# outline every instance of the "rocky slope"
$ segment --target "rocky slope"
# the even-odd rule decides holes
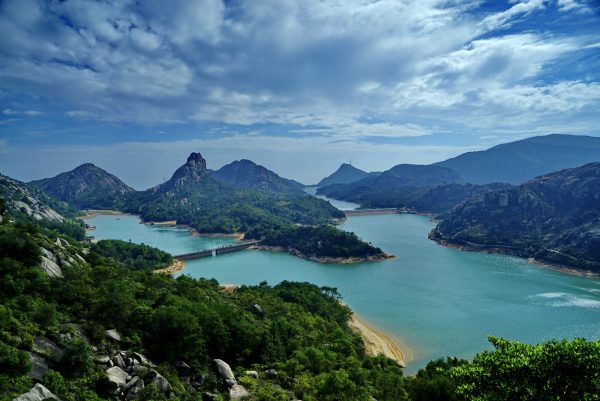
[[[249,160],[244,159],[227,164],[211,174],[217,181],[235,186],[241,188],[252,189],[280,194],[299,196],[304,196],[303,185],[295,181],[283,178],[270,170]]]
[[[587,163],[600,161],[600,137],[565,135],[548,135],[529,138],[522,140],[495,146],[483,151],[469,152],[435,164],[436,165],[450,168],[456,171],[468,182],[475,184],[484,184],[498,182],[518,184],[538,176],[563,169],[580,166]]]
[[[431,238],[441,242],[454,244],[476,249],[493,249],[584,270],[600,272],[600,163],[592,163],[581,167],[565,170],[539,177],[516,187],[512,187],[491,191],[458,205],[453,211],[444,216],[442,221],[431,234]]]
[[[120,204],[122,204],[125,198],[133,193],[133,189],[122,182],[121,180],[102,169],[90,163],[86,163],[77,167],[73,170],[60,174],[54,177],[30,182],[29,184],[36,187],[49,194],[80,209],[108,209],[115,208]]]
[[[48,198],[46,195],[30,187],[23,183],[9,177],[0,174],[0,196],[5,200],[6,208],[10,211],[23,213],[37,221],[43,219],[60,222],[64,221],[64,217],[47,204],[52,201],[56,204],[57,202]],[[64,207],[67,205],[61,205]]]

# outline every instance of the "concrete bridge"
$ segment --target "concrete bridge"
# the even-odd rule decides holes
[[[378,208],[376,209],[364,209],[348,210],[344,211],[346,216],[353,216],[372,215],[395,214],[399,213],[399,210],[396,208]]]
[[[244,242],[212,249],[200,250],[200,251],[183,254],[173,256],[174,259],[182,261],[195,259],[214,256],[218,255],[223,254],[231,253],[244,250],[258,243],[258,241],[244,241]]]

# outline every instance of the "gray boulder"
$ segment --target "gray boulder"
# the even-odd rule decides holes
[[[262,315],[264,313],[262,307],[258,304],[254,304],[253,307],[255,312]]]
[[[39,248],[42,253],[41,260],[41,266],[44,271],[49,277],[54,278],[63,278],[63,273],[60,267],[57,263],[58,261],[55,255],[50,251],[42,247]]]
[[[217,370],[221,377],[226,381],[228,381],[236,383],[236,380],[234,375],[230,367],[227,363],[222,360],[218,359],[214,359],[215,365],[216,363]]]
[[[106,373],[108,377],[108,382],[111,387],[115,389],[125,389],[127,382],[128,373],[119,367],[117,365],[106,370]]]
[[[111,361],[110,357],[109,356],[105,354],[103,354],[95,356],[95,362],[102,365],[109,365]]]
[[[120,333],[115,329],[109,329],[111,330],[106,330],[105,335],[109,340],[120,342],[122,341],[122,337]]]
[[[134,377],[131,381],[130,383],[134,382],[133,383],[130,387],[128,382],[128,387],[126,395],[126,399],[129,400],[133,400],[138,398],[139,394],[140,391],[145,387],[144,383],[145,382],[138,377]]]
[[[274,369],[267,369],[269,370],[265,370],[265,374],[270,377],[277,378],[278,376],[278,372]]]
[[[42,381],[43,377],[47,372],[50,369],[46,360],[40,356],[33,353],[29,352],[29,359],[31,367],[30,371],[27,374],[28,377],[33,379],[37,381]]]
[[[135,352],[133,352],[133,359],[140,363],[141,364],[146,365],[150,364],[149,360],[143,355],[139,353]]]
[[[237,400],[251,396],[250,395],[250,393],[242,386],[238,384],[235,384],[234,386],[230,388],[229,393],[231,399],[233,400]]]
[[[119,367],[123,369],[125,369],[126,366],[124,360],[120,354],[115,354],[117,355],[113,356],[112,361],[114,364],[114,365]]]
[[[32,351],[46,358],[53,361],[58,362],[63,358],[64,354],[64,350],[51,340],[43,336],[36,336],[33,342]]]
[[[15,401],[40,401],[52,399],[50,400],[56,400],[60,401],[60,399],[51,392],[44,386],[42,384],[38,383],[28,392],[12,400]]]
[[[248,376],[252,377],[256,379],[258,379],[258,372],[254,370],[248,370],[250,371],[245,371],[245,374]]]
[[[170,393],[172,388],[169,382],[161,375],[155,370],[151,370],[147,376],[146,381],[149,384],[154,384],[162,392],[166,394]]]

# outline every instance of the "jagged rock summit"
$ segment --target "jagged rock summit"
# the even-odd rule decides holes
[[[168,181],[158,187],[160,192],[166,192],[175,190],[189,185],[190,184],[202,183],[209,174],[206,165],[206,161],[200,153],[192,152],[187,159],[186,163],[177,169]]]

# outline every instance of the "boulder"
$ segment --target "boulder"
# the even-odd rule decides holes
[[[270,377],[274,377],[274,378],[278,377],[278,372],[274,369],[267,369],[269,370],[265,370],[265,374]]]
[[[254,311],[257,313],[262,315],[264,313],[262,307],[258,304],[254,304],[253,307]]]
[[[44,271],[49,277],[54,278],[63,278],[63,273],[60,267],[57,263],[58,261],[56,257],[53,253],[46,249],[42,247],[39,248],[42,253],[41,260],[41,266]]]
[[[118,342],[123,342],[121,334],[115,329],[109,329],[111,330],[106,330],[105,335],[109,340],[117,341]]]
[[[227,381],[228,380],[235,382],[236,382],[235,376],[234,375],[230,367],[227,363],[222,360],[218,359],[213,359],[214,363],[216,364],[217,370],[220,375],[223,379]]]
[[[114,365],[119,367],[123,369],[125,369],[126,366],[124,360],[120,354],[115,354],[117,355],[113,356],[112,361],[114,364]]]
[[[256,379],[258,379],[258,372],[253,370],[248,370],[250,371],[245,371],[245,374],[248,376],[252,377]]]
[[[137,399],[139,395],[139,393],[145,386],[144,381],[139,378],[140,377],[137,377],[133,379],[132,380],[133,383],[130,387],[128,382],[128,387],[126,395],[126,399],[129,400]],[[138,379],[137,381],[136,378]]]
[[[105,354],[103,354],[95,356],[95,362],[99,364],[105,365],[109,365],[111,361],[111,360],[109,356]]]
[[[117,366],[114,366],[105,371],[108,377],[108,381],[110,386],[115,389],[122,389],[126,387],[128,374],[124,370]]]
[[[172,388],[169,382],[161,375],[155,370],[151,370],[148,374],[146,380],[147,384],[154,384],[162,392],[166,394],[170,393]]]
[[[33,342],[32,351],[52,361],[59,362],[63,358],[64,354],[64,350],[55,343],[49,339],[43,336],[36,336]]]
[[[30,371],[27,374],[27,376],[37,381],[42,381],[43,377],[47,372],[50,369],[46,360],[40,356],[33,353],[29,352],[29,359],[31,367]]]
[[[132,373],[134,374],[143,376],[147,374],[151,370],[147,367],[142,365],[135,365],[131,367]]]
[[[60,399],[51,392],[44,386],[38,382],[29,392],[23,394],[12,401],[35,401],[52,400],[56,400],[60,401]]]
[[[250,395],[250,393],[242,386],[238,384],[235,384],[234,386],[230,388],[229,393],[231,399],[233,400],[237,400],[251,396]]]
[[[134,361],[135,360],[141,364],[146,365],[150,364],[149,360],[143,355],[139,353],[135,352],[133,354]]]

